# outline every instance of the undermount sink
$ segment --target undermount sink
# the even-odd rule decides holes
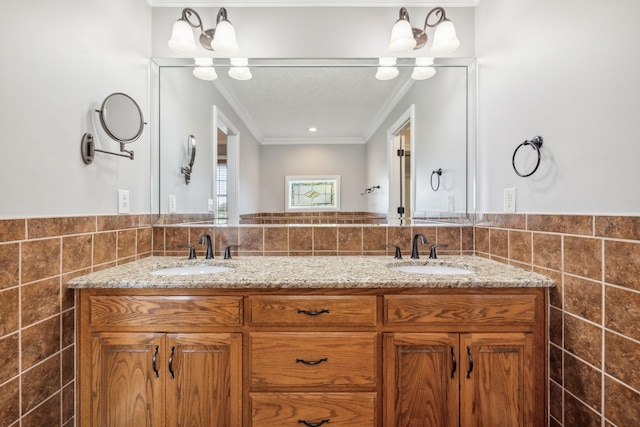
[[[409,273],[426,274],[441,275],[454,275],[471,274],[475,273],[471,270],[462,268],[446,266],[442,265],[407,265],[401,266],[391,267],[392,270],[404,272]]]
[[[158,269],[151,272],[152,275],[168,276],[187,275],[195,275],[212,274],[226,272],[234,270],[228,267],[221,266],[199,265],[190,265],[188,266],[183,266],[164,268]]]

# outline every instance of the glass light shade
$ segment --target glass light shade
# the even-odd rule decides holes
[[[248,66],[248,58],[231,58],[231,63],[232,67],[228,71],[229,76],[237,80],[248,80],[252,78],[251,72]]]
[[[186,20],[180,19],[173,26],[171,39],[167,42],[170,49],[179,54],[192,55],[197,51],[192,28]]]
[[[404,19],[398,19],[392,28],[391,39],[388,48],[390,52],[398,54],[410,51],[416,47],[416,43],[410,23]]]
[[[422,57],[418,57],[415,61],[415,66],[412,73],[411,78],[415,80],[424,80],[433,77],[436,73],[436,69],[432,66],[434,62],[434,58]]]
[[[455,28],[452,22],[448,20],[445,20],[436,26],[433,39],[433,43],[431,51],[434,54],[439,55],[452,53],[460,46],[460,42],[457,38]]]
[[[220,54],[229,56],[237,54],[239,50],[239,47],[237,43],[235,30],[229,21],[225,20],[220,20],[216,27],[214,37],[211,45],[214,50]]]
[[[217,74],[213,65],[213,58],[195,58],[195,62],[196,66],[193,70],[193,75],[199,79],[211,81],[217,79]]]
[[[383,57],[379,59],[379,66],[375,75],[376,79],[381,80],[389,80],[393,79],[399,75],[399,70],[395,66],[396,62],[396,58]]]

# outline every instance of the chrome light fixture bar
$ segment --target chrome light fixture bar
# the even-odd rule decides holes
[[[181,18],[174,24],[171,38],[167,44],[175,53],[191,56],[196,53],[197,47],[194,38],[193,29],[200,29],[199,41],[202,47],[208,50],[215,51],[223,55],[230,56],[238,53],[239,47],[237,43],[235,30],[227,18],[227,12],[225,8],[220,8],[217,15],[216,22],[216,28],[204,30],[200,16],[194,9],[188,8],[183,9]]]
[[[431,52],[435,55],[445,55],[453,52],[459,47],[460,42],[457,38],[454,25],[451,21],[446,18],[445,10],[441,7],[437,7],[430,10],[425,19],[423,29],[415,28],[411,27],[410,18],[406,8],[402,7],[399,12],[399,17],[392,29],[391,39],[388,47],[389,51],[395,54],[399,54],[404,53],[424,47],[428,41],[427,28],[435,28]],[[430,23],[431,17],[436,16],[436,22]]]

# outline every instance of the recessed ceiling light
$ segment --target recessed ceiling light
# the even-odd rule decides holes
[[[317,132],[318,129],[315,127],[309,127],[308,130],[310,132]]]

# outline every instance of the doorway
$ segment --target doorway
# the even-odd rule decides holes
[[[213,106],[213,157],[214,171],[212,179],[214,192],[212,209],[216,223],[235,225],[239,224],[238,208],[239,186],[239,145],[240,133],[230,120],[217,107]]]
[[[412,104],[389,129],[387,133],[388,147],[389,203],[388,220],[389,224],[404,225],[411,218],[414,208],[415,192],[414,183],[415,157],[410,154],[414,152],[414,112],[415,108]]]

